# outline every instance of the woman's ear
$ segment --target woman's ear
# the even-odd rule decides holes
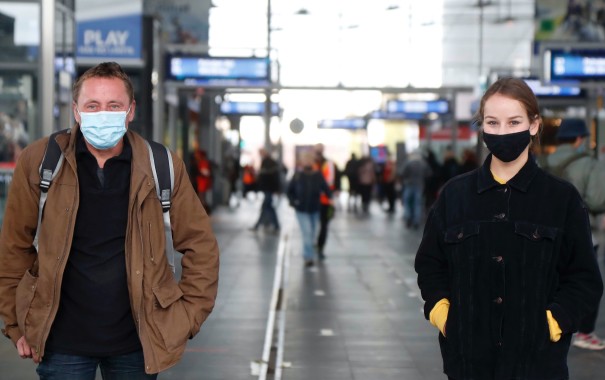
[[[534,119],[530,125],[530,133],[533,137],[534,136],[540,131],[541,119],[537,114]]]

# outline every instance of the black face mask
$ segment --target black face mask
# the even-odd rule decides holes
[[[487,147],[495,157],[504,162],[510,162],[518,158],[530,142],[530,134],[529,130],[519,132],[500,135],[486,133],[484,130],[482,134],[483,139]]]

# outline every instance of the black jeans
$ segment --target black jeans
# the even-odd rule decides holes
[[[330,219],[328,213],[330,206],[322,204],[320,206],[320,227],[317,242],[318,249],[323,255],[323,248],[326,244],[328,233],[328,227]]]

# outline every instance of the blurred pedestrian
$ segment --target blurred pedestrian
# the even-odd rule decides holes
[[[192,159],[190,173],[191,171],[192,181],[196,190],[199,199],[207,214],[210,215],[212,211],[207,199],[207,193],[211,191],[213,178],[212,167],[210,160],[208,159],[206,151],[196,147],[192,155]]]
[[[369,208],[372,196],[373,189],[376,182],[376,170],[374,160],[369,156],[365,156],[360,159],[358,170],[358,188],[361,199],[362,213],[367,215],[369,212]]]
[[[359,181],[358,177],[359,161],[355,153],[352,153],[350,159],[345,163],[344,173],[348,179],[349,185],[349,191],[347,201],[347,210],[349,211],[353,210],[355,213],[357,210],[357,200],[359,193]]]
[[[387,153],[387,156],[383,168],[381,175],[382,189],[388,205],[386,212],[392,215],[395,211],[396,191],[395,189],[396,169],[396,164],[392,157],[391,153]]]
[[[428,149],[424,158],[425,162],[429,165],[430,171],[428,175],[425,179],[424,192],[424,206],[427,210],[432,206],[436,199],[439,191],[442,185],[441,165],[432,149]]]
[[[325,254],[324,249],[328,236],[329,221],[333,218],[335,212],[335,208],[332,197],[332,193],[336,188],[336,169],[335,164],[324,156],[324,145],[320,143],[314,146],[315,158],[315,163],[316,167],[322,175],[330,190],[330,193],[322,193],[320,196],[320,228],[317,240],[317,245],[318,255],[321,260],[325,259]]]
[[[242,188],[243,186],[242,195],[243,199],[247,199],[247,195],[249,192],[256,193],[257,189],[256,176],[256,172],[254,166],[250,163],[248,163],[242,167]]]
[[[272,227],[274,232],[280,231],[280,225],[276,211],[274,207],[274,194],[281,192],[280,186],[281,180],[280,173],[281,167],[276,160],[272,158],[268,150],[262,147],[259,151],[261,158],[261,164],[257,180],[258,186],[258,190],[263,192],[263,200],[259,216],[255,225],[250,229],[256,231],[262,225]]]
[[[302,169],[296,172],[290,182],[287,189],[287,195],[290,205],[294,207],[301,232],[303,247],[303,258],[307,267],[313,266],[315,257],[314,243],[318,224],[320,219],[320,199],[322,194],[331,197],[331,191],[323,176],[314,166],[314,157],[312,152],[303,152],[300,157],[300,161]]]
[[[480,102],[476,118],[482,127],[482,136],[490,152],[480,169],[455,178],[445,186],[430,213],[415,261],[419,287],[425,303],[424,314],[440,331],[439,339],[445,372],[449,379],[461,380],[480,379],[554,380],[569,379],[567,356],[573,332],[577,331],[580,321],[598,306],[603,290],[601,275],[593,252],[588,214],[576,189],[570,184],[557,179],[540,169],[528,149],[539,132],[541,124],[540,109],[534,93],[522,79],[501,78],[489,87]]]
[[[407,160],[403,167],[401,177],[403,188],[402,202],[404,210],[404,219],[406,227],[411,228],[418,229],[423,220],[424,214],[425,203],[424,199],[427,180],[432,177],[433,173],[432,169],[417,149],[409,155]]]
[[[442,185],[448,182],[452,178],[459,174],[460,174],[460,165],[456,157],[454,150],[449,145],[444,152],[441,174],[441,183]]]
[[[479,164],[476,153],[473,149],[467,148],[463,150],[463,154],[462,163],[460,167],[460,174],[465,173],[477,169],[479,166]]]
[[[562,121],[556,136],[558,144],[556,151],[546,158],[546,165],[542,168],[558,177],[562,178],[572,183],[580,193],[586,206],[594,214],[605,212],[605,187],[603,183],[605,176],[605,161],[597,160],[586,151],[587,144],[586,140],[590,135],[584,120],[580,119],[569,118]],[[598,308],[581,319],[577,333],[574,338],[573,345],[580,348],[591,350],[605,350],[605,342],[594,333],[598,314]],[[595,257],[598,251],[598,243],[593,233],[592,239]]]

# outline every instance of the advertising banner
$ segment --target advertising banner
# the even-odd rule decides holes
[[[112,60],[121,64],[142,65],[142,0],[132,0],[128,1],[118,0],[106,0],[102,2],[95,0],[77,0],[76,7],[76,56],[78,63],[91,64]]]

